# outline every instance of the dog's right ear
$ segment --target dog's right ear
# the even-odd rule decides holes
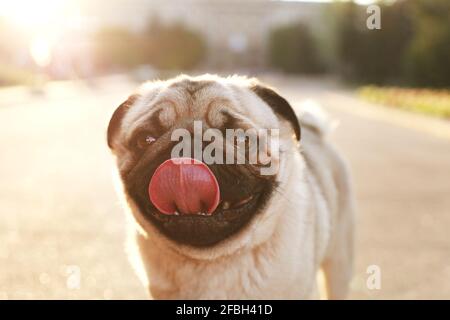
[[[138,94],[133,94],[116,109],[113,114],[110,120],[107,131],[107,142],[110,149],[113,149],[113,142],[119,130],[124,116],[139,96]]]

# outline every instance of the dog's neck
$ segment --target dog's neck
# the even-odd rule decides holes
[[[212,299],[247,298],[254,297],[265,298],[266,290],[275,287],[283,282],[284,264],[287,258],[282,248],[284,240],[281,236],[283,232],[278,232],[270,240],[254,248],[241,250],[232,255],[225,256],[212,260],[200,260],[187,257],[171,250],[162,250],[140,235],[139,240],[141,254],[145,256],[146,266],[149,284],[149,290],[152,297],[156,299]],[[285,286],[281,286],[277,296],[286,296]]]

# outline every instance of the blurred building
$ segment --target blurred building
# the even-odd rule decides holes
[[[270,31],[273,27],[294,22],[303,22],[307,24],[318,24],[321,20],[322,9],[327,3],[293,1],[251,0],[155,0],[151,1],[141,0],[129,0],[127,1],[108,1],[108,6],[101,5],[97,2],[86,3],[90,10],[99,13],[94,15],[92,21],[96,26],[107,25],[120,25],[136,30],[143,28],[153,19],[158,18],[161,22],[176,23],[182,23],[204,35],[207,41],[208,49],[207,61],[204,66],[225,69],[244,67],[256,68],[264,66],[266,61],[266,42]]]
[[[153,2],[149,8],[152,15],[156,15],[164,21],[174,22],[180,21],[204,34],[207,40],[209,51],[207,65],[227,69],[240,66],[253,67],[259,67],[264,65],[266,60],[266,43],[270,30],[275,26],[297,21],[302,21],[309,24],[319,21],[323,3],[312,3],[293,1],[247,0],[187,0],[169,1],[159,0]]]
[[[321,17],[325,3],[297,1],[258,0],[80,0],[66,0],[59,10],[54,10],[51,21],[39,21],[47,28],[39,28],[30,24],[19,24],[7,15],[0,13],[0,28],[2,19],[14,26],[16,32],[11,32],[8,24],[2,27],[0,31],[0,63],[11,68],[16,67],[42,71],[55,78],[89,77],[98,72],[94,53],[98,44],[95,35],[101,28],[116,27],[127,29],[137,33],[145,29],[156,19],[161,23],[180,24],[200,33],[206,41],[207,51],[206,58],[200,67],[212,69],[261,69],[267,66],[267,43],[270,32],[275,27],[295,22],[301,22],[312,25],[314,31],[320,28]],[[47,1],[48,9],[53,8],[54,3]],[[15,14],[24,20],[20,9]]]

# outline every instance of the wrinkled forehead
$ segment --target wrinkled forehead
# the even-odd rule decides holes
[[[137,92],[139,97],[127,113],[123,120],[123,127],[129,130],[138,127],[148,119],[157,111],[162,121],[171,122],[180,120],[217,118],[217,114],[225,110],[230,114],[240,118],[258,128],[278,128],[278,120],[270,107],[248,88],[245,83],[224,79],[220,80],[201,79],[197,80],[189,78],[170,81],[153,82],[144,84]]]

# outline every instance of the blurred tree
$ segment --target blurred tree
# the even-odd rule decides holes
[[[8,26],[2,18],[0,18],[0,62],[3,64],[7,60],[9,52],[7,44],[7,40],[8,40],[7,36],[9,32]]]
[[[270,64],[275,67],[280,69],[285,72],[290,73],[315,73],[323,71],[323,67],[318,54],[315,43],[307,27],[302,24],[292,24],[274,29],[269,36],[269,54]]]
[[[381,84],[386,83],[403,81],[402,76],[404,72],[404,60],[412,35],[411,6],[409,1],[398,1],[392,4],[379,4],[381,8],[381,29],[369,30],[366,25],[367,14],[364,6],[359,6],[352,2],[336,4],[337,16],[338,21],[336,30],[338,39],[337,48],[338,60],[340,64],[339,69],[340,73],[347,79],[356,81]]]
[[[139,33],[134,33],[122,28],[109,28],[101,30],[96,36],[98,63],[101,69],[116,68],[128,68],[143,64],[149,64],[160,69],[177,70],[190,69],[196,66],[202,59],[205,53],[205,44],[203,39],[200,34],[190,30],[180,24],[169,25],[161,24],[158,19],[154,18],[147,29]]]
[[[100,30],[95,36],[97,63],[101,69],[120,68],[127,68],[137,66],[143,62],[142,51],[140,47],[139,37],[126,29],[118,27],[108,27]]]
[[[412,0],[414,6],[415,36],[410,46],[407,58],[407,74],[416,85],[427,86],[450,87],[450,1],[446,0]]]
[[[146,52],[148,61],[154,66],[161,69],[170,69],[175,70],[192,69],[198,65],[205,55],[206,51],[206,46],[203,37],[198,33],[187,28],[181,24],[166,25],[161,23],[157,18],[153,18],[144,35],[145,40],[147,41]]]
[[[28,52],[28,44],[29,38],[24,33],[17,30],[12,31],[12,26],[6,19],[0,18],[0,86],[5,85],[28,84],[32,84],[34,80],[33,68],[28,63],[30,62]]]

